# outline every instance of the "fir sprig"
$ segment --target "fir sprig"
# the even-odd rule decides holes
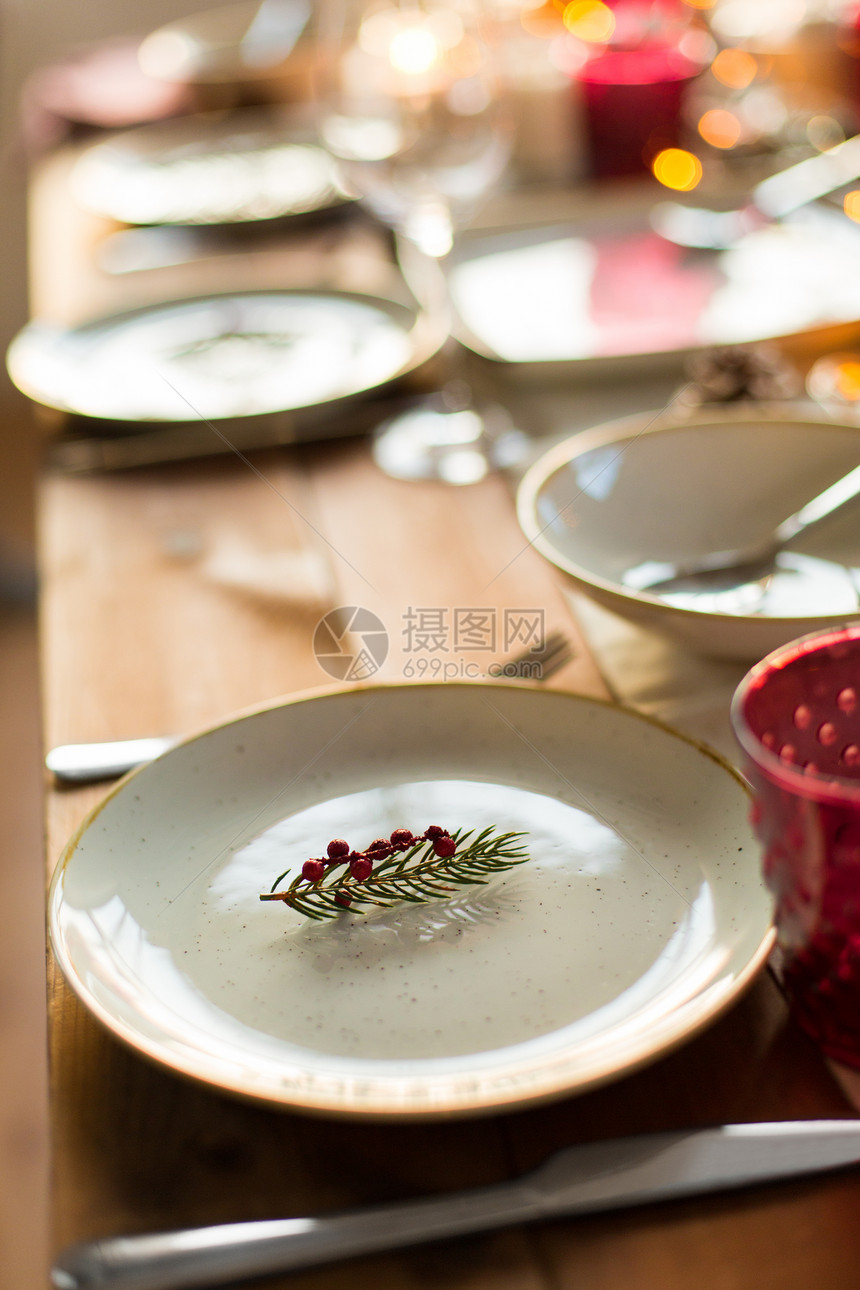
[[[491,825],[473,837],[475,830],[458,831],[452,835],[440,829],[427,831],[437,836],[413,838],[409,846],[381,851],[381,858],[375,859],[381,848],[378,841],[367,852],[336,855],[324,861],[310,861],[285,889],[278,890],[279,884],[292,872],[288,869],[276,879],[270,891],[259,896],[262,901],[280,901],[305,916],[317,920],[334,918],[345,911],[364,912],[363,906],[388,908],[400,902],[420,903],[448,896],[459,886],[485,885],[494,875],[530,859],[520,841],[526,834],[519,832],[498,834]],[[323,871],[319,877],[309,878],[308,865],[322,865]],[[454,846],[439,845],[441,833]],[[371,869],[368,864],[368,857],[375,860]],[[355,863],[358,858],[364,860],[363,866]]]

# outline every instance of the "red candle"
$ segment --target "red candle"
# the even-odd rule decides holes
[[[598,177],[633,174],[649,168],[651,160],[662,148],[676,146],[680,141],[681,109],[687,84],[702,71],[702,64],[681,51],[676,32],[668,25],[662,32],[658,26],[642,33],[640,41],[626,38],[604,48],[589,59],[580,72],[592,173]]]

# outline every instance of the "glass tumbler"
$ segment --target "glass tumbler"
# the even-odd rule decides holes
[[[752,823],[763,848],[764,879],[773,896],[782,982],[798,1020],[826,1054],[860,1068],[860,626],[859,622],[803,637],[776,650],[752,668],[734,694],[731,713],[733,730],[744,754],[744,770],[753,790]]]

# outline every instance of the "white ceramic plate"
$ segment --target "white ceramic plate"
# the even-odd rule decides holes
[[[180,422],[252,417],[319,407],[376,389],[412,371],[436,352],[444,336],[444,328],[411,302],[333,290],[286,290],[221,294],[173,301],[90,322],[73,329],[56,328],[37,320],[26,325],[8,348],[7,365],[13,382],[26,394],[44,405],[90,418],[121,422]]]
[[[540,380],[589,368],[599,372],[633,360],[669,362],[701,348],[828,332],[860,318],[860,235],[842,213],[821,206],[807,208],[790,220],[754,231],[723,252],[692,251],[665,240],[649,227],[648,212],[631,203],[605,203],[597,215],[581,212],[563,221],[535,222],[522,227],[468,232],[460,240],[450,275],[452,298],[460,320],[459,337],[480,356]]]
[[[346,198],[335,177],[334,163],[293,111],[246,109],[240,112],[196,114],[123,131],[81,152],[70,179],[73,194],[83,207],[130,225],[247,223],[291,216],[342,204]]]
[[[556,1097],[619,1076],[688,1037],[729,1005],[762,963],[770,945],[770,903],[760,882],[758,852],[747,822],[747,791],[722,761],[663,727],[608,704],[519,685],[446,685],[371,687],[319,694],[253,713],[192,739],[124,780],[89,817],[62,856],[50,893],[50,935],[60,966],[83,1001],[120,1039],[174,1070],[256,1100],[347,1115],[408,1116],[461,1115]],[[319,853],[334,835],[360,846],[400,825],[422,832],[431,822],[450,828],[492,825],[527,832],[531,861],[446,901],[317,923],[259,897],[283,869]]]
[[[860,463],[860,426],[809,419],[784,408],[753,406],[702,411],[681,422],[654,414],[631,417],[578,434],[551,449],[532,466],[520,484],[517,506],[520,523],[529,541],[592,598],[631,621],[678,638],[709,655],[751,660],[803,634],[860,616],[860,504],[849,506],[797,540],[778,557],[774,574],[766,584],[726,581],[725,587],[657,593],[638,590],[624,581],[647,562],[674,564],[765,540],[782,520]]]

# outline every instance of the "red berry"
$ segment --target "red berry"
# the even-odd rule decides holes
[[[351,906],[351,898],[347,895],[343,893],[337,893],[334,898],[334,903],[345,908]]]
[[[390,841],[393,846],[398,847],[402,847],[411,845],[415,839],[411,831],[405,828],[399,828],[394,830],[390,836]]]
[[[371,853],[383,851],[388,851],[390,846],[388,839],[384,838],[377,838],[371,843],[367,849],[367,853]]]
[[[440,836],[433,843],[433,849],[435,854],[441,858],[447,858],[453,856],[456,850],[456,842],[451,836]]]
[[[444,836],[448,836],[448,831],[437,825],[430,825],[425,831],[425,838],[432,841]]]
[[[318,859],[309,859],[303,864],[302,871],[302,877],[308,881],[315,882],[322,878],[325,872],[326,867],[323,861]]]
[[[351,861],[350,870],[352,877],[361,882],[371,876],[373,869],[373,863],[369,858],[363,857],[359,857]]]
[[[346,858],[350,851],[349,844],[343,839],[339,838],[335,838],[327,845],[327,854],[329,858],[333,860]]]

